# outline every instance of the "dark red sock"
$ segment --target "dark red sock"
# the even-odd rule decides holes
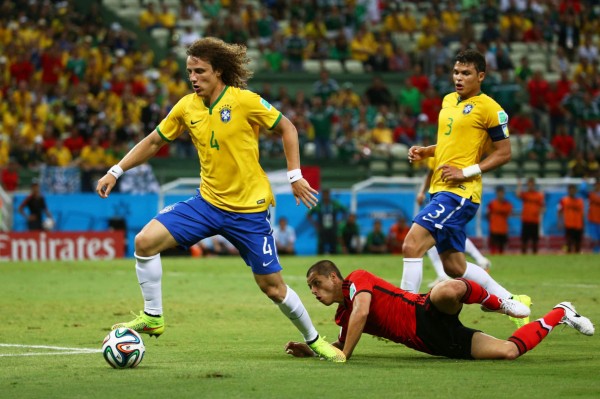
[[[487,290],[475,282],[470,280],[467,280],[463,278],[457,278],[465,283],[467,287],[467,291],[461,300],[462,303],[469,304],[478,303],[484,306],[484,307],[493,311],[499,309],[501,303],[499,298],[495,295],[489,294]]]
[[[552,310],[542,318],[529,323],[518,329],[513,334],[508,340],[514,343],[518,348],[520,355],[522,355],[536,346],[544,339],[555,326],[559,324],[565,314],[564,309],[558,308]]]

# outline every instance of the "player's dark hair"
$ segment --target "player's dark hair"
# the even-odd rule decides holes
[[[226,43],[220,39],[212,37],[207,37],[196,40],[186,51],[186,55],[199,58],[211,64],[213,70],[221,72],[221,78],[224,83],[229,86],[241,88],[246,88],[248,80],[252,77],[253,73],[249,68],[250,59],[247,54],[246,47],[242,45]]]
[[[340,271],[337,267],[332,261],[326,260],[321,260],[316,263],[309,268],[307,272],[306,277],[308,277],[311,273],[315,272],[319,275],[325,276],[329,276],[331,273],[335,273],[340,280],[343,280],[343,277]]]
[[[463,64],[473,64],[477,72],[486,72],[486,64],[485,57],[481,53],[476,50],[472,49],[468,49],[461,51],[457,54],[454,61]]]

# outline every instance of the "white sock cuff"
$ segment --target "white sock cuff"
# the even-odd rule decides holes
[[[137,260],[144,261],[148,261],[153,259],[157,257],[160,257],[160,253],[149,257],[144,257],[140,256],[135,253],[134,252],[134,256]]]
[[[289,297],[291,292],[295,292],[289,287],[290,286],[286,284],[286,294],[283,300],[279,303],[273,301],[274,304],[279,306],[280,305],[285,304]]]
[[[423,258],[404,258],[403,260],[404,262],[415,263],[421,263],[423,262]]]

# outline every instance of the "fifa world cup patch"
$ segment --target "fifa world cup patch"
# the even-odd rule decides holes
[[[466,104],[463,110],[463,114],[466,115],[470,113],[473,109],[474,108],[474,104]]]
[[[508,123],[508,118],[509,120],[507,113],[503,110],[497,112],[498,116],[498,121],[500,125],[504,125]]]
[[[356,293],[356,288],[354,283],[352,283],[349,289],[349,294],[350,300],[352,300]]]
[[[224,105],[224,106],[220,108],[219,112],[221,121],[224,123],[228,123],[231,119],[231,107],[228,105]]]
[[[267,110],[271,110],[272,107],[270,103],[264,99],[262,97],[260,101],[260,102]]]

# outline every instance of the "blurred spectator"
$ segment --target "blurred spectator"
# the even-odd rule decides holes
[[[43,230],[43,225],[44,217],[51,220],[53,219],[52,215],[47,206],[45,198],[41,193],[39,183],[34,180],[31,184],[31,189],[29,194],[18,207],[18,211],[27,221],[28,230]],[[29,212],[24,212],[26,207]]]
[[[291,72],[299,72],[303,71],[304,50],[307,46],[307,42],[302,35],[300,31],[298,20],[290,20],[290,34],[285,39],[284,44],[285,54],[287,62],[287,69]]]
[[[599,56],[598,51],[598,47],[594,44],[593,39],[593,35],[589,33],[586,33],[583,41],[580,45],[577,51],[578,58],[581,60],[586,59],[590,64],[598,60]]]
[[[379,75],[373,76],[371,84],[367,88],[365,92],[365,96],[369,104],[376,107],[383,105],[391,106],[393,101],[392,93]]]
[[[593,251],[596,253],[600,253],[600,178],[596,178],[593,188],[593,190],[588,193],[588,213],[587,215],[589,236],[592,242]]]
[[[542,118],[544,117],[545,105],[545,99],[549,90],[549,85],[547,81],[540,70],[536,70],[527,84],[527,89],[529,97],[529,104],[531,107],[534,126],[535,129],[542,129]]]
[[[144,10],[140,13],[139,20],[139,24],[140,28],[150,31],[161,26],[160,20],[155,8],[155,4],[150,1],[145,4]]]
[[[527,159],[532,160],[538,161],[542,163],[549,159],[554,158],[553,148],[548,141],[543,135],[542,130],[535,130],[533,134],[533,139],[525,150]]]
[[[531,240],[532,251],[535,255],[538,250],[538,246],[540,225],[540,221],[545,209],[545,205],[544,194],[536,189],[535,178],[531,177],[527,179],[527,190],[523,192],[520,178],[517,182],[516,196],[522,201],[521,224],[521,251],[523,254],[527,253],[529,243]]]
[[[412,65],[410,57],[407,53],[402,46],[396,46],[392,55],[389,59],[389,71],[394,72],[406,72],[412,69]]]
[[[13,159],[9,159],[7,165],[1,169],[1,173],[0,175],[2,188],[8,192],[13,192],[18,188],[20,179],[18,171],[19,171],[19,164]]]
[[[350,45],[351,55],[352,59],[362,62],[366,67],[368,62],[369,58],[374,52],[376,48],[376,43],[374,37],[372,33],[368,31],[366,25],[363,24],[358,30],[355,35],[351,41]]]
[[[224,237],[220,235],[217,235],[204,239],[195,245],[200,246],[200,254],[204,256],[208,256],[213,255],[221,256],[238,255],[239,253],[237,249]]]
[[[531,77],[533,76],[534,72],[531,67],[529,62],[529,58],[525,55],[520,58],[519,65],[515,69],[515,80],[521,84],[525,86]]]
[[[390,228],[388,232],[387,241],[387,245],[389,253],[393,254],[398,255],[402,254],[402,248],[405,238],[409,231],[410,227],[403,216],[399,216],[396,222]]]
[[[585,159],[584,151],[576,151],[573,159],[569,162],[567,166],[568,170],[568,176],[576,178],[582,178],[586,176],[587,172],[587,163]]]
[[[421,112],[421,105],[422,93],[413,85],[411,80],[408,77],[404,82],[404,86],[400,90],[398,94],[397,101],[399,107],[401,111],[406,113],[412,116],[418,116]]]
[[[273,228],[273,234],[277,248],[277,253],[280,255],[291,255],[295,254],[295,250],[296,234],[295,230],[292,226],[288,225],[288,221],[285,216],[281,216],[278,220],[278,225]]]
[[[571,62],[574,60],[576,52],[580,43],[580,33],[575,16],[571,13],[562,14],[561,12],[558,36],[558,45],[564,48],[568,57]]]
[[[315,154],[317,158],[323,160],[332,158],[332,152],[331,143],[333,132],[333,118],[335,114],[335,109],[327,102],[326,104],[320,96],[313,96],[312,108],[309,114],[308,118],[314,130]]]
[[[356,254],[361,252],[361,244],[360,229],[358,224],[356,220],[356,214],[350,213],[341,228],[340,237],[341,249],[343,254]]]
[[[373,227],[372,231],[367,234],[367,237],[364,252],[370,254],[384,254],[388,252],[387,245],[387,240],[382,228],[382,224],[381,220],[377,219],[373,221]]]
[[[64,144],[64,139],[60,138],[56,140],[54,145],[47,150],[46,154],[46,158],[48,165],[52,166],[56,166],[63,167],[68,166],[72,161],[72,156],[71,152]]]
[[[550,71],[557,73],[565,74],[569,74],[570,72],[571,65],[570,61],[567,56],[565,49],[563,47],[557,46],[556,51],[550,55]]]
[[[319,96],[323,99],[323,103],[326,104],[329,98],[335,95],[339,90],[339,86],[336,80],[330,77],[329,73],[326,69],[322,69],[319,74],[319,79],[313,85],[313,96]]]
[[[597,157],[597,152],[589,149],[586,153],[586,173],[585,177],[590,178],[600,178],[600,164]]]
[[[600,150],[600,109],[597,102],[593,100],[592,95],[588,92],[584,92],[583,97],[583,108],[581,112],[582,116],[582,122],[584,125],[586,133],[586,147],[587,147],[593,150]]]
[[[393,131],[386,125],[386,121],[384,116],[378,115],[375,120],[375,126],[371,129],[370,133],[372,148],[377,155],[383,156],[387,157],[391,155],[391,150],[393,142]]]
[[[331,199],[331,191],[328,189],[323,189],[321,195],[322,197],[317,205],[309,210],[307,214],[308,221],[312,224],[316,231],[318,240],[317,249],[317,253],[321,255],[326,253],[331,254],[338,254],[338,235],[339,225],[346,215],[348,210],[336,200]]]
[[[515,115],[516,111],[519,107],[520,98],[519,97],[522,92],[520,85],[511,77],[511,73],[507,70],[502,70],[500,73],[501,79],[499,83],[491,87],[490,95],[499,103],[509,116],[510,119]]]
[[[575,148],[575,141],[572,136],[568,134],[566,126],[563,124],[557,126],[557,128],[551,142],[554,152],[559,159],[565,160],[569,159],[573,156]]]
[[[583,199],[577,197],[577,186],[574,184],[569,184],[567,196],[562,197],[558,205],[558,211],[559,223],[561,222],[565,232],[566,248],[568,253],[579,253],[581,250],[581,245],[583,237],[584,217],[584,204]]]
[[[487,211],[487,216],[489,223],[489,244],[491,254],[504,253],[508,241],[508,219],[512,212],[512,203],[505,198],[505,190],[503,186],[497,186],[495,191],[497,196],[488,204]]]

